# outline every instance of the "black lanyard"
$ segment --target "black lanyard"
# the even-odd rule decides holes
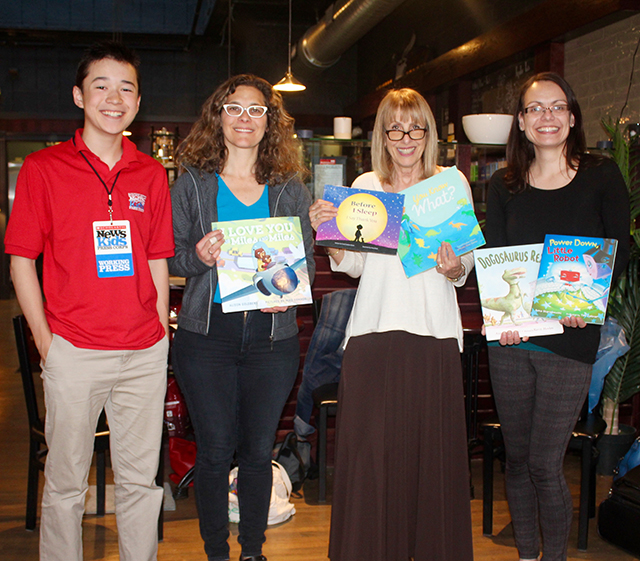
[[[87,158],[81,150],[80,153],[90,167],[103,185],[108,195],[108,209],[111,223],[113,223],[113,208],[112,193],[120,174],[122,170],[119,171],[116,176],[110,189],[94,167]]]

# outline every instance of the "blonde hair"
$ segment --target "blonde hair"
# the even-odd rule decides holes
[[[422,180],[430,177],[436,173],[437,152],[437,136],[435,119],[427,102],[421,94],[410,88],[389,91],[379,105],[372,135],[372,167],[382,184],[392,184],[394,172],[393,162],[386,146],[386,136],[385,132],[390,122],[394,120],[398,112],[427,129],[426,134],[426,143],[422,159]]]

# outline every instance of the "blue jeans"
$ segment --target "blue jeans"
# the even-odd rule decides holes
[[[344,289],[325,294],[323,298],[319,317],[310,341],[304,364],[302,379],[297,396],[296,414],[294,420],[294,429],[299,438],[305,438],[316,431],[309,423],[314,405],[312,393],[317,388],[323,385],[339,381],[343,354],[342,343],[344,339],[346,326],[351,313],[357,289]]]
[[[272,314],[257,311],[223,314],[220,305],[213,304],[210,333],[206,336],[178,328],[173,345],[173,362],[176,378],[185,396],[195,432],[197,448],[194,482],[201,534],[209,561],[229,560],[228,532],[228,475],[235,453],[239,468],[238,479],[240,518],[238,539],[244,556],[260,556],[265,537],[272,484],[271,460],[275,434],[281,413],[295,381],[299,363],[299,345],[297,336],[281,341],[270,341]]]

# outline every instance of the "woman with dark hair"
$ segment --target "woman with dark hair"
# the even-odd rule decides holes
[[[461,363],[463,334],[455,287],[463,285],[474,261],[470,253],[457,258],[450,245],[444,242],[437,251],[437,267],[407,279],[399,256],[328,249],[332,269],[360,279],[353,309],[347,327],[338,403],[336,458],[329,556],[332,561],[434,561],[469,561],[473,558]],[[426,100],[415,90],[402,89],[389,92],[378,107],[372,140],[372,171],[357,178],[352,187],[397,193],[444,170],[436,164],[437,144],[436,124]],[[317,200],[309,210],[313,228],[337,215],[337,210],[329,201]],[[472,200],[468,182],[461,176]]]
[[[262,561],[272,482],[271,454],[278,421],[297,374],[299,362],[299,349],[295,308],[275,307],[258,311],[222,313],[215,263],[224,240],[221,230],[210,231],[212,222],[281,216],[299,216],[302,226],[310,278],[314,278],[313,237],[308,216],[310,195],[302,180],[305,174],[294,135],[293,120],[284,110],[281,96],[264,80],[252,75],[238,75],[224,82],[204,103],[201,116],[177,150],[177,162],[184,171],[171,189],[176,253],[169,263],[170,273],[188,278],[171,355],[175,374],[186,399],[198,446],[194,481],[201,533],[209,561],[228,561],[228,475],[235,454],[238,463],[239,537],[242,559]]]
[[[565,328],[564,334],[535,337],[531,342],[514,331],[502,334],[499,344],[490,344],[489,355],[491,381],[506,447],[506,486],[516,543],[521,561],[539,559],[541,534],[545,561],[565,560],[573,509],[571,497],[563,473],[563,461],[571,433],[588,393],[592,366],[599,344],[599,326],[587,325],[580,317],[565,317],[561,321]],[[532,77],[522,87],[507,147],[507,167],[492,175],[489,188],[485,235],[489,247],[542,243],[546,234],[615,238],[619,242],[613,278],[624,270],[629,256],[629,203],[626,187],[616,164],[610,160],[587,154],[580,107],[569,84],[556,73],[542,73]]]

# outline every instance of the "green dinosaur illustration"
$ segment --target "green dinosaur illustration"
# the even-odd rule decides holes
[[[486,308],[504,313],[499,324],[502,325],[507,317],[516,325],[519,325],[515,317],[515,313],[523,304],[523,294],[519,286],[519,279],[526,275],[526,268],[519,267],[514,269],[506,270],[502,276],[503,280],[509,285],[509,292],[504,296],[492,298],[481,299],[481,305]]]

